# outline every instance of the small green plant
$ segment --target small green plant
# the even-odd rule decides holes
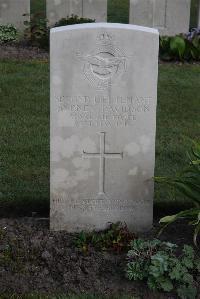
[[[166,60],[178,60],[182,61],[187,60],[200,60],[200,29],[193,29],[187,34],[182,34],[175,36],[170,37],[168,36],[161,36],[160,39],[160,55],[161,59]]]
[[[67,16],[67,18],[63,18],[61,19],[57,22],[55,24],[53,27],[57,27],[69,25],[79,24],[86,23],[90,23],[95,22],[95,20],[87,18],[79,17],[76,15],[70,15],[72,16]]]
[[[197,246],[197,237],[200,230],[200,142],[193,142],[194,145],[191,149],[191,153],[188,153],[189,160],[189,164],[184,170],[177,174],[173,177],[155,177],[155,182],[159,183],[166,184],[173,188],[188,198],[193,202],[195,207],[191,209],[182,211],[174,215],[164,217],[159,221],[164,225],[160,232],[167,226],[175,221],[179,219],[188,219],[190,224],[195,226],[194,237],[194,242]]]
[[[107,230],[100,232],[95,232],[89,233],[81,232],[75,239],[75,246],[79,248],[84,252],[87,252],[90,247],[94,247],[95,249],[100,250],[110,251],[118,253],[122,252],[128,249],[128,246],[131,240],[135,238],[134,234],[129,231],[126,225],[118,222],[119,223],[114,224],[110,224],[109,228]]]
[[[150,241],[148,240],[136,239],[131,242],[127,257],[128,263],[127,262],[126,274],[129,280],[137,280],[146,281],[150,290],[162,290],[166,292],[176,291],[176,292],[181,299],[192,299],[196,298],[197,292],[197,276],[199,276],[200,270],[200,259],[195,254],[194,250],[191,246],[185,245],[178,257],[177,254],[177,245],[167,242],[163,242],[156,239]]]
[[[7,24],[9,25],[0,25],[0,41],[1,43],[5,43],[15,41],[17,40],[17,30],[15,26],[11,24]]]
[[[42,48],[48,48],[49,46],[49,29],[47,26],[47,20],[45,19],[43,14],[39,13],[35,14],[31,14],[30,17],[30,21],[25,21],[24,24],[26,28],[25,27],[24,34],[24,39],[30,43],[31,45]]]

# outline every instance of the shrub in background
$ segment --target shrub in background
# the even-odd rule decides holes
[[[177,255],[177,245],[167,242],[162,242],[156,239],[150,241],[148,240],[137,239],[132,241],[127,256],[128,261],[126,271],[127,277],[131,280],[136,280],[146,281],[150,290],[162,290],[166,292],[176,291],[179,297],[183,299],[195,299],[197,294],[198,280],[200,272],[200,258],[195,254],[194,250],[191,246],[185,245],[178,256]]]
[[[35,14],[30,15],[30,21],[25,21],[24,24],[26,27],[24,32],[24,36],[25,40],[33,46],[40,47],[38,48],[48,49],[49,47],[49,43],[50,27],[47,26],[48,20],[44,18],[44,17],[43,13],[39,13]],[[94,22],[95,20],[84,18],[80,18],[76,15],[72,15],[72,16],[65,18],[63,18],[56,23],[53,27],[56,27],[69,25]]]
[[[63,18],[58,21],[58,23],[57,21],[53,27],[57,27],[62,26],[71,25],[87,23],[92,23],[96,21],[93,19],[86,18],[80,17],[80,18],[76,15],[72,15],[70,16],[66,17],[68,18]]]
[[[160,58],[164,60],[178,60],[182,61],[187,60],[185,61],[194,60],[200,60],[200,28],[196,28],[198,29],[193,29],[187,34],[182,34],[175,36],[171,37],[167,36],[161,36],[160,39]]]
[[[48,49],[49,45],[49,29],[47,26],[47,21],[42,13],[36,13],[38,14],[34,14],[30,15],[30,21],[25,21],[24,24],[26,28],[25,27],[24,34],[24,39],[33,46],[39,47],[41,48]]]
[[[18,34],[17,30],[15,26],[11,24],[6,24],[8,25],[0,25],[0,42],[3,43],[15,41],[17,40],[17,36]]]

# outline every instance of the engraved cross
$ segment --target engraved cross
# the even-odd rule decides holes
[[[105,192],[105,160],[108,159],[123,159],[123,152],[119,153],[106,153],[105,150],[105,137],[106,133],[105,132],[101,132],[99,133],[100,137],[100,152],[96,153],[88,153],[84,151],[83,152],[83,158],[97,158],[100,160],[99,173],[99,191],[97,197],[97,199],[107,199]]]

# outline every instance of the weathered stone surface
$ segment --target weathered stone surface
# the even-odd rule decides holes
[[[150,27],[157,28],[161,35],[175,35],[180,33],[184,33],[188,32],[189,28],[190,16],[190,10],[191,0],[130,0],[130,23],[133,24]]]
[[[24,28],[24,22],[25,20],[29,20],[29,16],[22,16],[25,14],[30,14],[30,0],[0,0],[0,24],[12,24],[16,26],[18,30],[23,30]]]
[[[82,15],[82,0],[67,0],[69,1],[63,0],[46,0],[46,15],[49,22],[49,25],[53,25],[62,18],[66,18],[67,16],[71,16],[72,14],[77,15],[81,17]]]
[[[46,0],[46,4],[47,18],[49,21],[49,25],[53,25],[59,20],[62,18],[67,18],[65,17],[73,15],[77,15],[80,17],[95,19],[96,22],[102,22],[107,20],[107,0]]]
[[[95,19],[96,22],[106,22],[107,20],[107,0],[83,0],[83,17],[89,18],[91,19]]]
[[[157,85],[158,52],[159,36],[157,30],[153,29],[130,25],[98,23],[62,27],[51,30],[51,229],[58,230],[79,231],[105,228],[108,222],[125,221],[130,229],[141,231],[149,229],[152,223],[153,209],[153,186],[156,118]]]

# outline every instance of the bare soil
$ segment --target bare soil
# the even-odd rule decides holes
[[[88,252],[84,253],[74,245],[74,240],[77,234],[70,234],[66,232],[53,232],[49,230],[48,218],[41,218],[27,217],[18,219],[8,218],[4,218],[0,219],[0,295],[16,293],[14,294],[24,294],[37,292],[43,294],[54,294],[73,293],[78,294],[82,293],[97,294],[107,296],[125,294],[137,295],[145,299],[154,299],[165,298],[172,299],[177,297],[173,294],[155,293],[150,292],[145,284],[128,281],[125,276],[126,255],[97,251],[91,247]],[[162,240],[166,240],[177,243],[181,245],[185,243],[192,244],[192,229],[184,224],[180,223],[168,228],[161,237]],[[154,238],[158,229],[156,224],[151,231],[140,236],[146,238]]]
[[[4,59],[23,60],[48,60],[49,56],[49,54],[47,51],[34,47],[29,46],[25,43],[9,43],[5,44],[0,44],[0,59]]]

